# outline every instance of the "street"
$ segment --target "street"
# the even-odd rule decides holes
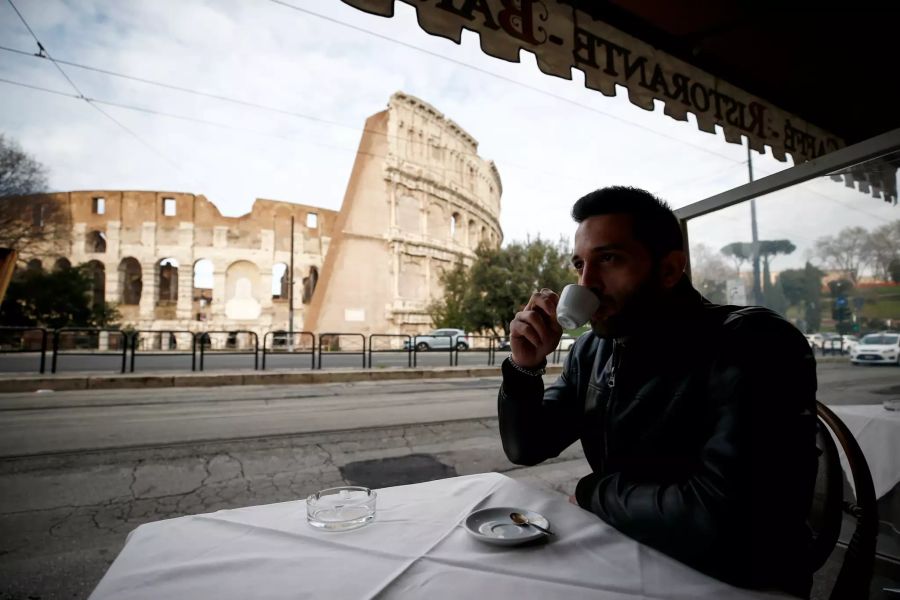
[[[492,470],[567,494],[588,470],[577,444],[552,461],[526,469],[509,464],[500,445],[496,415],[497,378],[306,385],[56,392],[0,395],[0,569],[0,598],[86,598],[122,546],[128,532],[144,522],[249,505],[300,500],[316,489],[350,483],[379,487]],[[819,366],[819,398],[828,404],[877,403],[900,396],[900,370],[890,367],[856,367],[830,362]],[[297,504],[297,519],[305,518],[302,502]]]

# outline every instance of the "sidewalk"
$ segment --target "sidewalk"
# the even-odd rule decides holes
[[[292,370],[198,372],[159,372],[152,374],[129,374],[89,373],[33,376],[25,375],[6,377],[0,381],[0,393],[31,392],[42,390],[64,391],[98,389],[158,388],[179,387],[210,387],[217,386],[302,384],[429,379],[500,377],[500,366],[458,367],[431,367],[374,369]],[[562,370],[562,365],[551,365],[547,367],[547,374],[558,374]]]
[[[67,391],[74,390],[228,386],[331,383],[428,379],[492,377],[500,376],[500,366],[463,366],[459,367],[427,367],[405,368],[305,370],[230,371],[193,372],[181,371],[160,371],[149,374],[122,374],[106,372],[87,372],[74,374],[40,375],[5,375],[0,381],[0,393],[33,392],[40,390]],[[816,356],[817,364],[850,362],[847,356]],[[547,373],[554,376],[562,371],[562,365],[547,365]]]

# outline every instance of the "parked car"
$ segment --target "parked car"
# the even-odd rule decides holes
[[[466,332],[460,329],[436,329],[426,334],[418,335],[411,339],[416,351],[426,351],[434,349],[448,349],[452,347],[461,350],[468,350],[469,346],[469,342]],[[409,340],[404,340],[404,349],[409,349]]]
[[[851,353],[851,363],[856,364],[895,364],[900,365],[900,333],[892,332],[882,332],[864,336],[856,347]]]
[[[852,354],[856,347],[859,343],[859,337],[852,335],[844,335],[840,337],[842,337],[844,353],[848,354]]]

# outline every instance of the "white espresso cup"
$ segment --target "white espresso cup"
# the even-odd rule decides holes
[[[585,324],[600,306],[600,301],[596,294],[588,288],[577,284],[569,284],[562,291],[556,310],[558,323],[566,330],[575,329]]]

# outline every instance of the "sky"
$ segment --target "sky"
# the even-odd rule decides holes
[[[339,210],[366,117],[384,109],[391,94],[399,90],[420,97],[458,123],[479,141],[479,155],[496,163],[503,182],[501,224],[506,242],[534,237],[571,240],[575,228],[568,214],[574,200],[593,189],[609,185],[631,185],[648,189],[678,208],[747,182],[746,148],[697,129],[692,115],[687,123],[631,105],[622,89],[612,98],[585,88],[578,70],[571,81],[543,75],[528,52],[516,64],[482,54],[476,35],[465,31],[461,45],[422,32],[409,5],[396,1],[394,19],[369,15],[335,0],[285,0],[295,8],[268,0],[12,0],[53,58],[167,84],[169,89],[62,64],[71,85],[50,61],[0,49],[0,79],[57,91],[67,96],[0,82],[0,129],[48,168],[51,190],[134,189],[202,193],[229,217],[248,213],[255,198],[267,198]],[[900,217],[900,208],[827,180],[818,180],[758,201],[760,239],[791,239],[799,248],[790,256],[777,259],[773,270],[801,266],[811,254],[815,239],[856,225],[871,229]],[[690,241],[717,249],[730,242],[750,240],[749,206],[743,205],[691,222]],[[34,53],[37,44],[6,0],[0,3],[0,47]],[[757,179],[792,166],[753,152],[754,173]],[[216,100],[172,88],[185,88],[236,100]],[[79,93],[98,102],[90,103],[69,96]]]

